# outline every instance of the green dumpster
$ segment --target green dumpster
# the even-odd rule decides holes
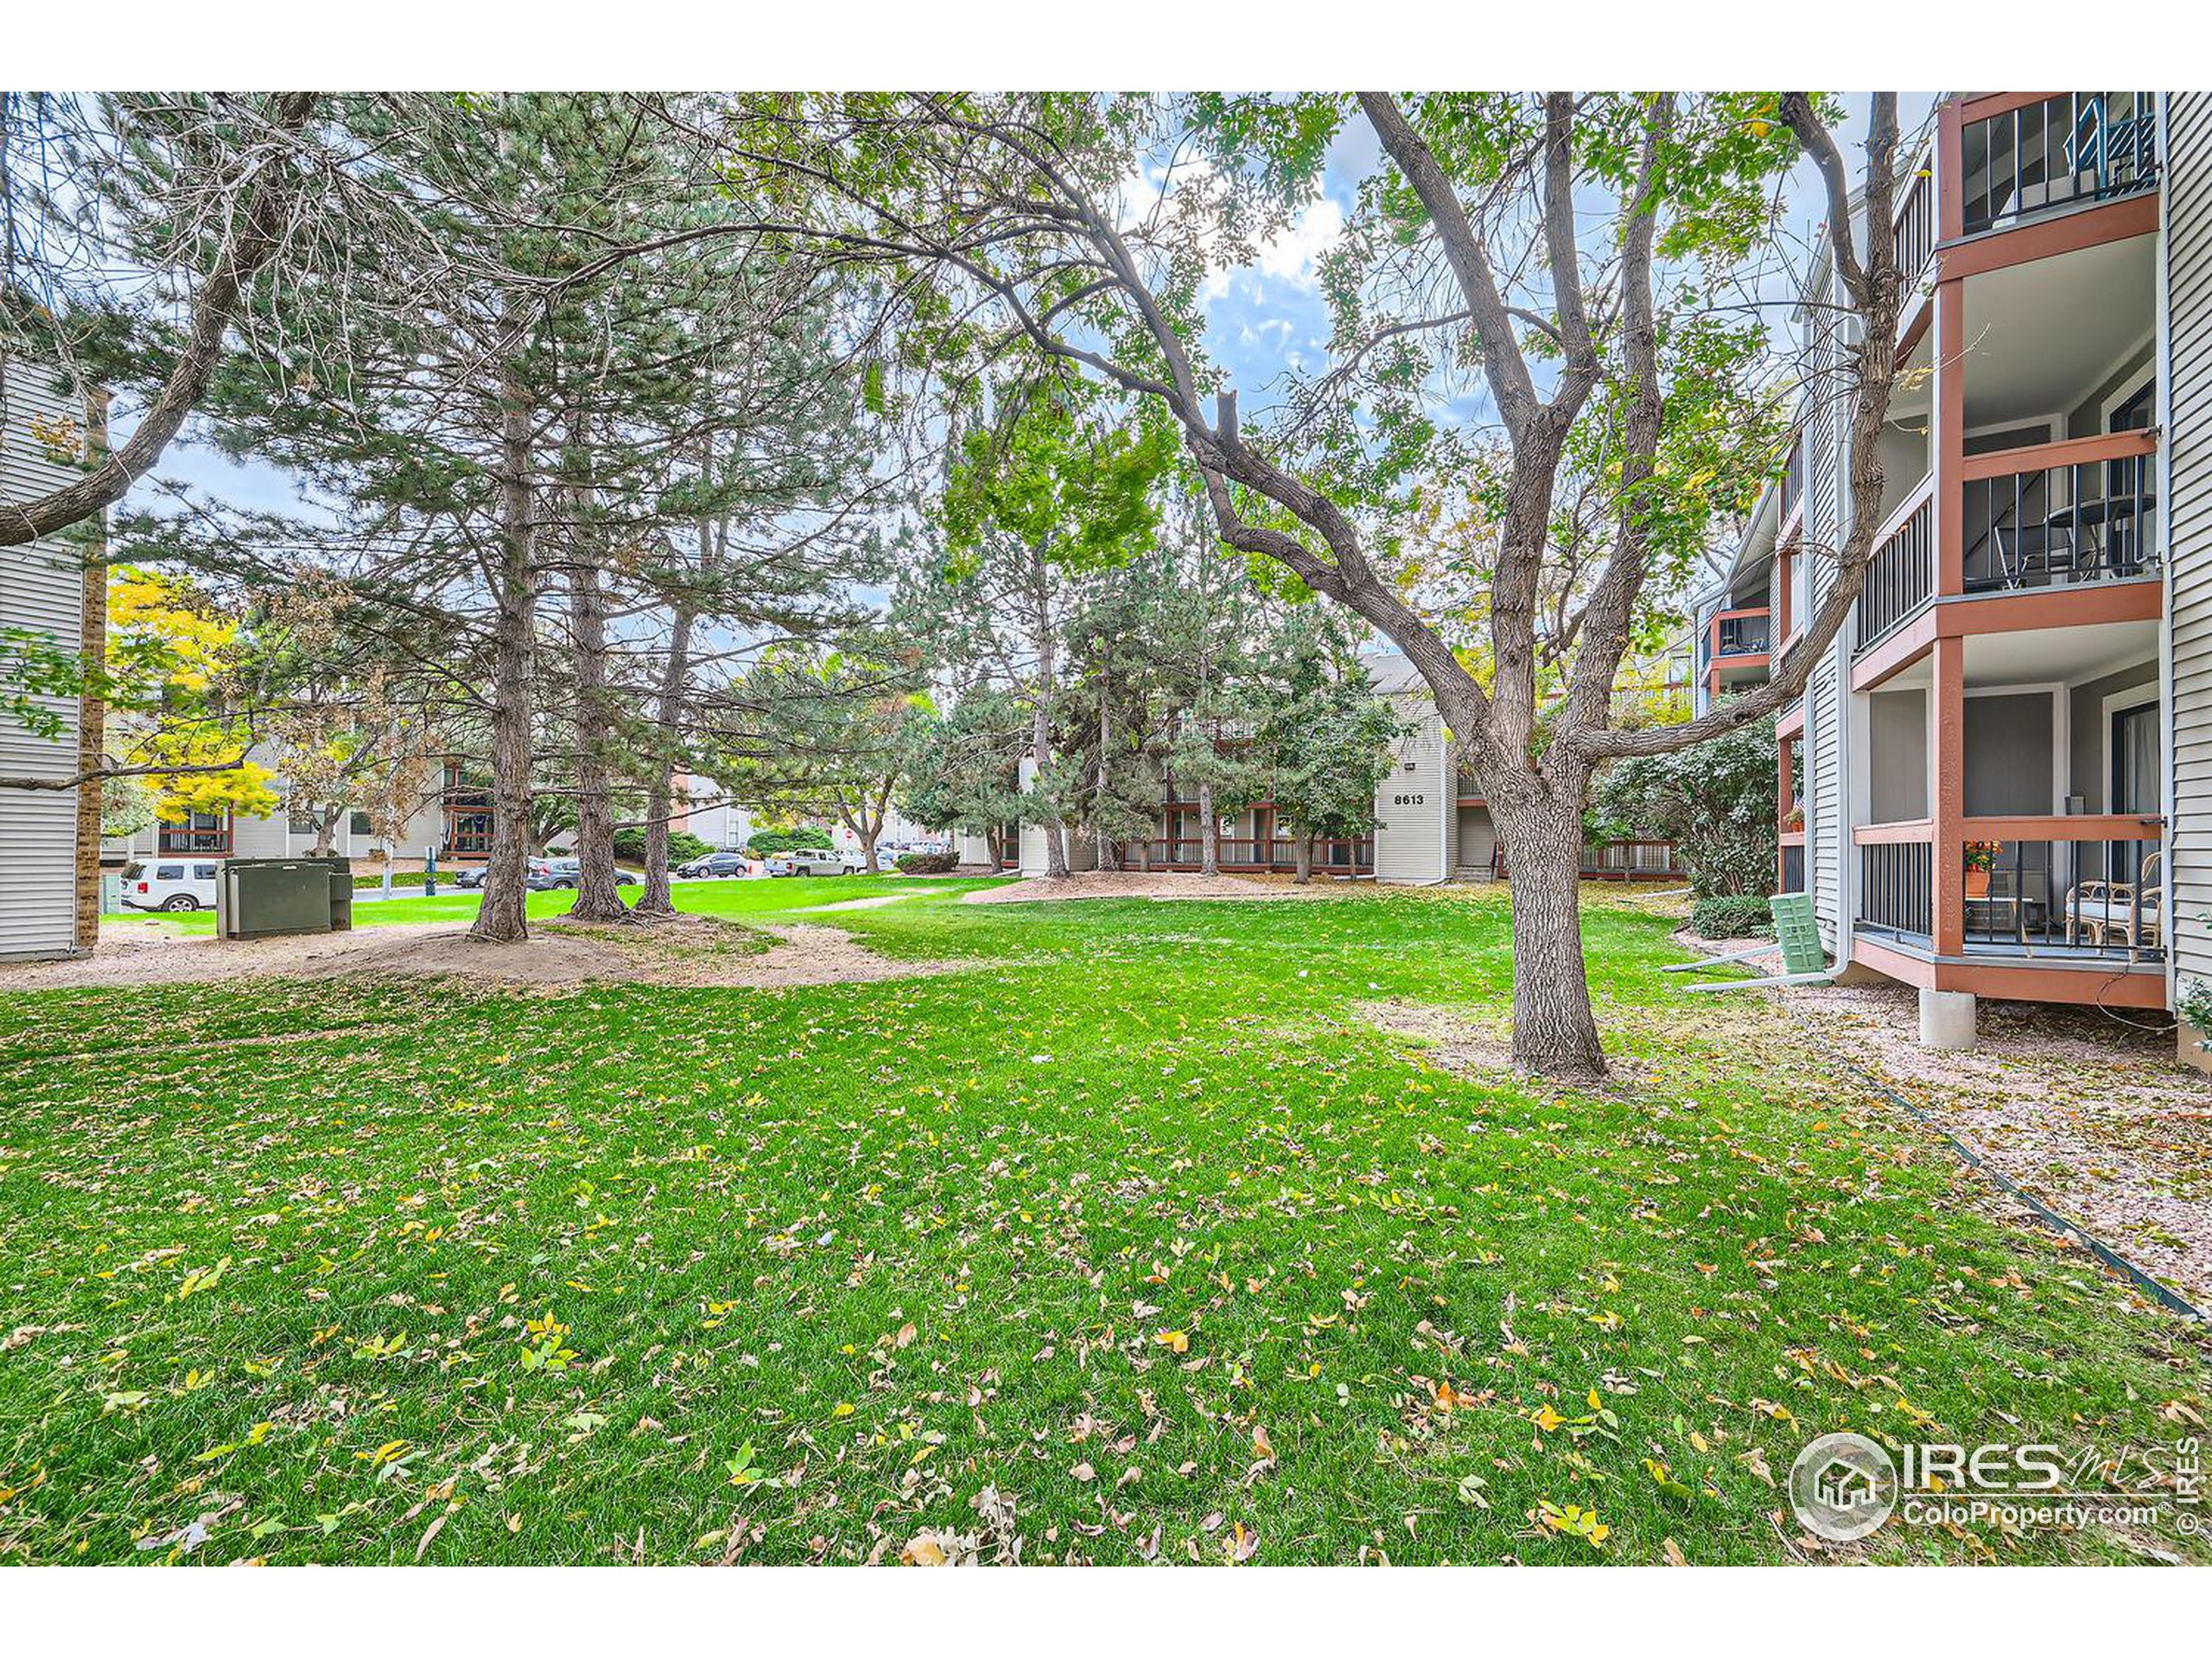
[[[353,888],[349,861],[342,858],[262,858],[226,860],[218,884],[218,931],[224,938],[240,939],[301,933],[351,930]]]

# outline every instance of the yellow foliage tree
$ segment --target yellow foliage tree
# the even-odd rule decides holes
[[[223,713],[224,695],[238,658],[240,626],[186,580],[131,566],[118,566],[110,575],[106,696],[122,716],[118,734],[126,765],[168,768],[148,774],[156,816],[166,823],[199,813],[265,816],[278,809],[270,770],[245,759],[252,737],[243,722]]]

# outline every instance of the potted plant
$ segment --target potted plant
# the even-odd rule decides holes
[[[1985,898],[1989,891],[1990,875],[2002,850],[2001,843],[1995,841],[1971,841],[1965,844],[1966,881],[1965,893],[1967,898]]]
[[[1783,820],[1783,830],[1789,833],[1798,833],[1803,831],[1805,825],[1805,817],[1802,806],[1794,806]]]

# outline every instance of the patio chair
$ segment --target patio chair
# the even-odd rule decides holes
[[[2062,512],[2051,522],[1995,527],[1993,532],[1997,545],[2002,584],[2009,588],[2043,585],[2069,578],[2073,571],[2075,546],[2071,524]]]
[[[1689,992],[1715,992],[1797,985],[1829,984],[1840,969],[1830,965],[1821,938],[1810,894],[1796,893],[1773,895],[1769,901],[1784,970],[1781,975],[1751,979],[1708,982],[1686,986]],[[1662,965],[1662,972],[1682,972],[1743,962],[1764,954],[1769,946],[1757,950],[1707,958],[1688,963]]]
[[[2153,852],[2145,856],[2134,883],[2095,880],[2082,880],[2069,890],[2067,903],[2068,943],[2081,941],[2098,948],[2116,944],[2126,947],[2132,958],[2143,950],[2164,949],[2163,915],[2165,894],[2164,886],[2154,883],[2153,876],[2162,865],[2162,853]]]

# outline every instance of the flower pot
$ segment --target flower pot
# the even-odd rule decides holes
[[[1982,898],[1987,896],[1990,884],[1991,871],[1970,867],[1965,873],[1965,895],[1969,898]]]

